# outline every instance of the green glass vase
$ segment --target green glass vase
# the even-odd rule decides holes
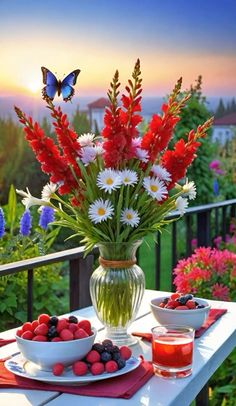
[[[140,307],[145,288],[145,279],[143,271],[136,263],[136,252],[142,241],[141,240],[130,243],[98,243],[100,255],[99,259],[100,265],[93,273],[90,280],[90,293],[92,302],[98,318],[103,324],[105,328],[104,336],[112,340],[115,345],[134,345],[138,340],[128,333],[127,329],[135,318]]]

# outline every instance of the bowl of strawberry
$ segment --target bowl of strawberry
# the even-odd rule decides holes
[[[162,297],[156,298],[151,300],[150,304],[151,310],[156,320],[162,325],[166,325],[171,324],[188,326],[193,328],[196,330],[202,326],[208,315],[210,308],[210,306],[206,300],[199,298],[195,297],[191,294],[174,293],[167,297]]]
[[[16,332],[16,340],[18,347],[24,358],[34,363],[40,368],[49,372],[56,363],[61,363],[66,366],[70,365],[74,362],[83,359],[86,354],[92,349],[96,335],[96,329],[92,328],[89,320],[79,320],[76,316],[72,315],[65,317],[50,316],[47,314],[40,314],[36,320],[24,323],[21,328],[18,328]]]

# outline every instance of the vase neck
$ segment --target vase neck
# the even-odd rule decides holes
[[[98,244],[98,246],[102,259],[109,261],[132,261],[136,262],[136,252],[142,241],[138,240],[139,241],[131,242],[125,242],[119,243],[113,242],[109,243],[103,242]]]

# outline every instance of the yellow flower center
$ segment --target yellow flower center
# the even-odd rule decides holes
[[[158,187],[155,185],[151,185],[150,188],[152,192],[157,192],[158,191]]]
[[[99,207],[97,212],[99,216],[103,216],[105,213],[105,212],[104,208],[100,207],[100,209]]]
[[[133,217],[131,213],[127,213],[126,218],[129,220],[131,220]]]
[[[113,179],[111,178],[107,178],[106,181],[107,186],[108,185],[112,185],[113,183]]]
[[[124,179],[124,183],[125,183],[129,182],[129,178],[127,177],[125,178]]]

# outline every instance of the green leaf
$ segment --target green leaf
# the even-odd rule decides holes
[[[12,186],[11,184],[8,198],[8,202],[7,219],[8,223],[10,226],[10,234],[13,235],[13,231],[16,218],[16,194],[15,189],[13,185]]]

